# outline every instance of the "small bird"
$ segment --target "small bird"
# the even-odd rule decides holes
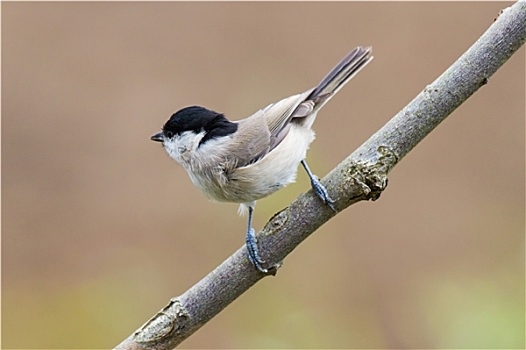
[[[317,86],[302,93],[291,96],[269,105],[246,118],[236,121],[229,121],[223,114],[198,106],[186,107],[174,113],[162,127],[162,131],[151,136],[151,140],[161,142],[169,155],[186,169],[192,182],[210,199],[215,201],[240,203],[240,215],[248,211],[248,227],[246,235],[247,254],[249,259],[258,270],[266,274],[270,271],[263,267],[264,262],[259,256],[255,232],[252,226],[252,217],[256,201],[269,195],[295,181],[298,165],[302,164],[310,179],[313,190],[320,199],[334,211],[333,201],[325,188],[310,170],[305,160],[307,150],[315,135],[311,128],[318,112],[357,72],[372,60],[371,47],[357,47],[346,55]]]

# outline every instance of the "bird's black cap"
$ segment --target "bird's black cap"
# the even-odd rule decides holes
[[[229,121],[225,117],[224,115],[200,106],[191,106],[182,109],[173,114],[167,122],[163,125],[162,133],[165,137],[169,138],[187,131],[193,131],[197,133],[204,131],[205,135],[199,144],[202,144],[208,140],[219,137],[229,135],[237,131],[238,125]],[[157,142],[161,135],[157,134],[151,137],[151,139]]]

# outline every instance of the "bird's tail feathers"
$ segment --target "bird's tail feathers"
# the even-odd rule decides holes
[[[319,109],[351,79],[364,67],[373,59],[371,47],[356,47],[343,58],[313,90],[307,99],[313,100],[316,104],[316,108]]]

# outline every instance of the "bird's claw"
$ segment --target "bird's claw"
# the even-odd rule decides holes
[[[246,239],[247,255],[250,262],[261,272],[268,274],[270,270],[263,268],[262,264],[266,262],[261,259],[258,253],[257,243],[257,239],[253,228],[249,228],[247,232]]]
[[[319,198],[330,208],[335,212],[337,211],[333,205],[335,202],[329,195],[327,190],[316,177],[313,176],[311,179],[311,185],[314,191]]]

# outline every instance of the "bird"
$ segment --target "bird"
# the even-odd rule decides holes
[[[300,163],[309,177],[313,191],[325,205],[335,211],[334,202],[327,190],[310,170],[306,161],[306,153],[315,136],[312,126],[320,109],[351,79],[373,59],[371,47],[358,46],[352,50],[313,88],[270,104],[244,119],[230,121],[224,114],[199,106],[191,106],[185,107],[172,114],[160,131],[149,138],[161,143],[168,154],[186,170],[193,184],[201,190],[211,201],[240,203],[239,214],[248,213],[248,227],[246,233],[246,244],[248,260],[261,272],[269,274],[269,268],[264,267],[265,261],[260,258],[255,232],[252,226],[252,219],[256,201],[270,195],[295,181],[298,167]]]

